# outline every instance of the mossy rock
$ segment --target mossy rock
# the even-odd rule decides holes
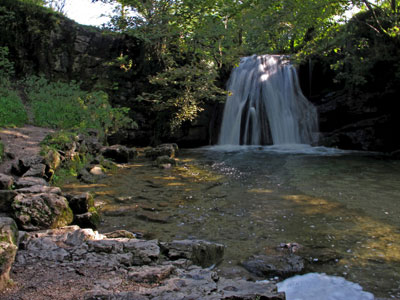
[[[30,231],[62,227],[71,224],[73,220],[73,214],[66,198],[59,195],[48,193],[42,193],[40,194],[20,194],[15,197],[12,207],[14,216],[19,226],[26,231]]]

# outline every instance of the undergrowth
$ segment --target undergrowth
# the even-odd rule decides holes
[[[49,82],[45,77],[32,76],[24,81],[25,90],[32,107],[34,115],[34,123],[38,126],[49,127],[59,129],[68,129],[83,132],[89,129],[96,129],[101,134],[107,135],[113,133],[122,128],[131,128],[137,126],[128,116],[129,109],[124,107],[120,108],[115,108],[111,106],[108,100],[108,95],[102,91],[96,91],[90,92],[82,90],[77,82],[73,81],[68,83],[60,82]]]
[[[0,127],[10,127],[21,126],[25,124],[27,120],[27,114],[21,100],[16,92],[10,88],[10,84],[0,83]]]

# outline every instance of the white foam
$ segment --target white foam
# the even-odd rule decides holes
[[[278,291],[285,292],[287,300],[308,300],[312,299],[319,300],[374,300],[374,295],[368,292],[363,291],[361,286],[355,283],[348,281],[341,277],[317,273],[310,273],[308,274],[295,276],[287,279],[282,282],[278,283]]]
[[[260,152],[280,154],[302,154],[322,156],[342,155],[349,154],[357,152],[358,151],[343,150],[335,148],[330,148],[321,146],[317,147],[313,147],[309,145],[305,144],[280,144],[276,145],[265,146],[237,145],[220,145],[210,146],[199,148],[199,150],[204,150],[229,153],[230,152]]]

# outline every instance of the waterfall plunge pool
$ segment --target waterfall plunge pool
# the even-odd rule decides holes
[[[309,261],[306,272],[314,272],[343,277],[362,286],[364,290],[372,293],[377,297],[400,297],[400,162],[374,153],[363,153],[296,145],[295,149],[291,147],[225,146],[212,147],[181,151],[178,167],[164,170],[153,167],[149,161],[140,161],[91,186],[66,186],[71,190],[93,190],[97,202],[102,204],[103,221],[99,229],[104,232],[122,228],[136,232],[142,232],[146,238],[156,238],[162,241],[178,239],[204,239],[225,244],[227,247],[223,263],[216,268],[226,276],[247,276],[239,265],[251,255],[267,253],[281,243],[300,243],[304,248]]]

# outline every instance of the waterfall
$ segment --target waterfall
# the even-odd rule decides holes
[[[238,67],[234,69],[228,83],[229,94],[225,105],[221,130],[218,144],[241,145],[297,144],[312,144],[317,142],[318,130],[317,112],[315,107],[306,99],[301,90],[295,68],[282,56],[272,55],[254,56],[242,58]]]

